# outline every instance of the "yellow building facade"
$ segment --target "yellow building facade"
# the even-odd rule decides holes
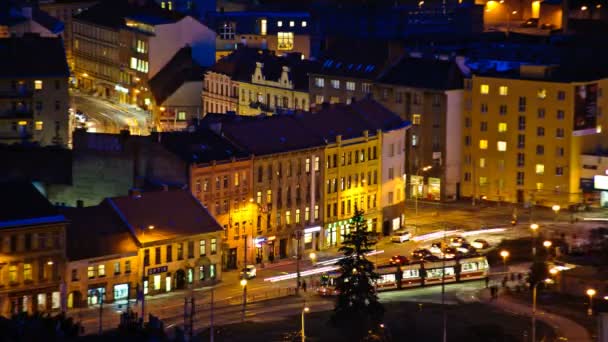
[[[462,196],[515,203],[525,203],[548,206],[581,202],[580,179],[580,154],[592,148],[602,139],[602,126],[606,127],[605,119],[600,113],[606,102],[602,94],[606,81],[591,81],[579,82],[557,81],[546,76],[552,71],[541,67],[530,67],[521,69],[519,78],[474,76],[465,81],[463,135]]]
[[[256,68],[250,80],[238,82],[238,106],[237,113],[241,115],[256,115],[262,113],[272,113],[278,110],[285,109],[309,111],[309,94],[307,90],[301,89],[296,89],[295,82],[289,78],[290,67],[286,66],[281,66],[281,76],[276,80],[266,79],[263,73],[264,64],[260,62],[256,62]]]
[[[323,200],[324,204],[324,243],[327,248],[339,245],[342,241],[342,236],[349,232],[349,223],[356,209],[363,210],[370,230],[379,233],[381,229],[378,223],[382,221],[382,209],[380,205],[382,176],[381,153],[381,131],[375,132],[364,131],[362,136],[344,140],[341,136],[337,136],[335,142],[327,145],[325,151],[325,179]]]

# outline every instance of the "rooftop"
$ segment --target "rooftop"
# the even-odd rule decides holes
[[[58,38],[42,37],[34,35],[25,35],[22,37],[13,37],[4,39],[0,39],[0,78],[27,77],[53,77],[57,78],[64,77],[68,77],[70,73],[67,63],[62,39]],[[41,63],[40,56],[44,56],[44,63]]]
[[[106,203],[112,206],[140,243],[146,243],[175,238],[186,235],[209,233],[222,231],[222,228],[201,203],[187,190],[167,190],[169,191],[146,192],[136,195],[108,198],[102,204]]]
[[[386,69],[378,79],[379,83],[385,83],[406,86],[416,88],[435,89],[446,90],[463,88],[463,74],[456,63],[452,59],[420,58],[406,55],[394,65]]]
[[[199,65],[192,57],[192,48],[187,46],[180,49],[173,57],[153,78],[149,80],[150,89],[155,99],[157,104],[161,104],[185,83],[189,81],[196,82],[202,82],[205,68]]]
[[[144,23],[152,26],[179,21],[184,16],[176,12],[165,10],[153,1],[149,0],[144,0],[141,5],[127,0],[105,0],[74,16],[74,18],[80,21],[87,22],[97,25],[117,29],[127,28],[125,19],[129,19]]]
[[[0,192],[5,200],[0,208],[0,228],[27,226],[65,222],[65,219],[37,189],[31,183],[23,181],[16,181],[12,182],[0,182]]]

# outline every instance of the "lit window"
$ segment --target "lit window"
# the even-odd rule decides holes
[[[98,276],[101,277],[105,276],[105,265],[98,265]]]
[[[12,265],[10,266],[9,267],[9,282],[13,283],[17,282],[17,267],[16,265]]]
[[[294,46],[294,33],[292,32],[278,32],[278,36],[277,49],[280,50],[292,50]]]
[[[482,176],[480,177],[479,178],[479,185],[482,186],[487,185],[487,177]]]
[[[539,89],[537,93],[537,97],[540,99],[545,99],[546,97],[546,89]]]
[[[295,22],[294,21],[290,21],[289,24],[290,27],[294,27],[295,26]]]
[[[285,221],[286,225],[290,225],[291,223],[291,213],[290,211],[286,211],[285,217]]]
[[[298,224],[300,223],[300,209],[296,209],[295,214],[295,223]]]
[[[216,238],[212,238],[211,240],[210,251],[212,255],[218,254],[217,253],[217,240]]]
[[[25,263],[23,267],[23,276],[25,281],[31,281],[32,279],[32,264],[28,263]]]
[[[480,87],[480,93],[483,94],[489,94],[489,85],[486,84],[482,84]]]
[[[277,24],[278,27],[282,27],[283,26],[283,22],[282,21],[278,21]]]
[[[303,27],[307,27],[307,22],[306,21],[302,21],[301,26]]]
[[[417,146],[417,136],[416,134],[412,134],[412,146]]]
[[[412,124],[416,125],[420,125],[421,123],[421,115],[419,114],[413,114],[412,117]]]
[[[34,82],[35,90],[42,90],[43,86],[43,82],[40,80],[35,80]]]
[[[318,77],[316,77],[314,82],[316,87],[322,88],[323,86],[324,88],[324,78]]]
[[[42,130],[43,128],[43,121],[36,121],[35,124],[35,130]]]
[[[346,89],[350,91],[355,91],[356,86],[355,83],[356,82],[348,81],[346,83]]]
[[[484,158],[480,158],[479,161],[479,166],[480,168],[484,168],[486,164],[486,159]]]
[[[338,80],[331,80],[331,82],[332,88],[336,89],[340,89],[340,81]]]
[[[487,149],[488,147],[488,141],[486,140],[480,140],[479,143],[479,148],[482,149]]]
[[[498,151],[506,151],[507,149],[507,142],[505,141],[498,141],[497,143],[497,147]]]
[[[544,186],[544,184],[540,182],[538,183],[536,183],[536,189],[538,190],[542,190]]]
[[[88,278],[94,278],[95,276],[95,270],[93,266],[88,266],[87,271]]]
[[[498,131],[501,132],[506,132],[507,130],[507,123],[499,123],[498,127]]]
[[[506,86],[500,86],[499,89],[499,95],[503,96],[507,96],[508,94],[508,87]]]
[[[535,170],[536,174],[541,175],[545,174],[544,173],[544,169],[545,169],[543,164],[536,164],[535,166]]]
[[[168,0],[167,5],[168,10],[172,10],[173,9],[172,2],[173,1],[169,1]]]
[[[131,57],[130,62],[130,68],[133,69],[137,69],[137,58],[133,57]]]
[[[262,19],[260,22],[260,31],[261,35],[266,35],[267,33],[267,19]]]

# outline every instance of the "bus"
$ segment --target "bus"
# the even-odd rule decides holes
[[[415,262],[401,266],[401,288],[408,288],[447,283],[484,279],[489,275],[489,265],[485,256],[474,257],[428,262]],[[390,290],[399,288],[397,281],[398,271],[398,266],[386,266],[378,266],[375,271],[381,276],[376,282],[376,287],[378,291]],[[317,293],[322,296],[330,296],[337,295],[336,284],[337,278],[340,274],[339,269],[322,274],[321,276]]]

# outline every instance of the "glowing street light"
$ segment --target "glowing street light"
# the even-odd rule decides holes
[[[242,320],[244,323],[245,319],[245,315],[247,299],[247,281],[246,279],[242,279],[240,282],[241,287],[242,285],[243,291],[242,312]]]
[[[305,314],[310,312],[310,308],[307,306],[305,306],[302,311],[301,316],[301,341],[304,342],[306,338],[305,333]]]
[[[531,223],[533,224],[530,224],[530,228],[532,231],[532,235],[533,239],[532,244],[532,250],[533,258],[537,257],[536,256],[536,232],[538,231],[539,227],[539,225],[535,223]]]
[[[311,261],[311,262],[314,266],[316,262],[316,253],[312,252],[309,255],[309,257]]]
[[[503,263],[504,271],[507,272],[507,270],[506,261],[510,254],[507,250],[502,250],[500,253],[500,255],[503,259]]]
[[[551,247],[552,246],[552,242],[548,240],[547,240],[543,242],[543,246],[547,248]]]
[[[555,221],[557,221],[559,213],[559,212],[561,208],[558,204],[552,206],[552,210],[554,211],[555,215]]]
[[[586,293],[589,298],[589,306],[587,312],[588,315],[591,316],[593,315],[593,296],[597,295],[596,294],[596,290],[591,288],[589,289],[587,289]]]

